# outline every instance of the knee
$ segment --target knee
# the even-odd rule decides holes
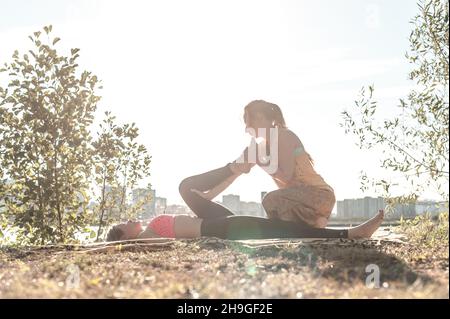
[[[264,209],[267,210],[269,203],[270,203],[269,196],[270,193],[267,193],[262,199],[261,203]]]
[[[188,178],[183,179],[179,185],[179,191],[180,195],[184,198],[190,191],[190,190],[192,187],[192,178],[190,177],[186,177]]]
[[[276,218],[277,215],[276,210],[276,201],[277,195],[272,192],[270,192],[265,195],[262,200],[262,203],[261,203],[266,213],[269,218]]]

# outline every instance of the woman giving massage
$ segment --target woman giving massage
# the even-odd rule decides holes
[[[238,159],[214,170],[185,178],[179,185],[180,194],[188,206],[198,217],[193,217],[186,215],[160,215],[152,219],[144,229],[141,222],[131,221],[111,227],[106,241],[161,237],[176,238],[193,238],[205,236],[227,239],[297,238],[369,238],[380,225],[384,217],[384,213],[382,209],[373,218],[358,226],[345,229],[335,229],[325,228],[336,201],[334,191],[314,169],[312,159],[295,133],[287,128],[280,108],[275,104],[260,100],[256,100],[249,103],[244,110],[244,120],[247,130],[253,137],[252,142]],[[261,203],[269,218],[235,215],[222,205],[211,200],[226,189],[240,174],[249,173],[253,165],[258,165],[271,176],[278,188],[266,194]],[[276,167],[271,169],[267,165],[267,160],[262,161],[258,153],[260,148],[255,148],[255,140],[260,139],[265,146],[265,158],[276,159]],[[275,147],[275,155],[270,153],[270,147]],[[253,150],[256,151],[256,156],[251,156]]]

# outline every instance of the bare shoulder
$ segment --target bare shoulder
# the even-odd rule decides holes
[[[302,145],[302,144],[299,138],[294,132],[287,128],[283,128],[279,129],[279,139],[286,143],[286,144],[294,146],[298,146]]]

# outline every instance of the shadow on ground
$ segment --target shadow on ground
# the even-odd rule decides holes
[[[19,248],[7,247],[0,248],[0,298],[448,298],[448,247],[437,255],[420,255],[423,250],[400,240],[377,239],[356,241],[348,240],[281,240],[233,241],[210,238],[191,240],[151,240],[143,242],[126,242],[79,246],[23,247]],[[373,287],[374,279],[367,282],[368,275],[374,274],[374,269],[379,269],[379,288]]]

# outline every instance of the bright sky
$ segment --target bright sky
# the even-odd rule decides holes
[[[245,132],[242,117],[243,107],[253,99],[264,99],[278,104],[283,111],[288,127],[296,133],[315,160],[316,169],[335,190],[338,200],[374,194],[361,192],[358,176],[361,169],[377,176],[379,172],[376,154],[361,151],[354,144],[354,138],[347,136],[339,125],[342,110],[350,107],[363,85],[375,84],[376,96],[386,115],[398,104],[398,98],[405,96],[411,83],[406,80],[409,66],[405,58],[411,26],[408,21],[417,13],[415,0],[341,1],[326,0],[316,1],[230,1],[192,0],[188,1],[34,0],[0,0],[0,63],[8,62],[15,48],[24,53],[29,44],[28,35],[48,24],[53,24],[54,35],[63,38],[58,44],[63,53],[74,47],[81,48],[80,66],[97,74],[104,84],[103,97],[98,114],[109,108],[121,121],[136,122],[141,132],[141,140],[148,148],[153,158],[151,182],[158,196],[167,197],[169,204],[182,204],[177,187],[183,178],[222,166],[237,158],[249,139]],[[240,177],[225,193],[240,194],[243,201],[259,201],[261,191],[276,190],[275,183],[257,166],[251,174]]]

